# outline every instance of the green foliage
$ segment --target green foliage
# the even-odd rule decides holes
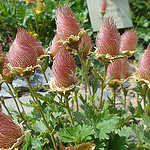
[[[149,1],[143,0],[145,1],[137,0],[129,0],[130,8],[131,8],[130,10],[133,23],[133,26],[137,31],[139,38],[138,45],[137,47],[138,51],[135,55],[135,58],[138,60],[140,57],[144,52],[144,51],[147,47],[149,43],[150,39],[150,16],[149,18],[150,14],[150,1],[148,0]]]
[[[24,106],[32,108],[32,111],[25,116],[25,112],[20,112],[29,122],[29,127],[24,124],[25,128],[31,130],[25,137],[22,149],[25,150],[29,149],[34,150],[39,150],[54,149],[52,137],[55,137],[57,148],[59,148],[62,143],[66,146],[72,146],[89,142],[93,142],[96,146],[95,150],[123,150],[137,148],[150,149],[150,118],[148,117],[150,108],[150,89],[144,82],[138,82],[135,88],[133,90],[138,94],[137,103],[137,107],[133,106],[131,102],[126,108],[118,108],[113,101],[113,97],[108,97],[108,101],[104,100],[101,109],[98,109],[96,101],[98,98],[98,90],[100,86],[100,82],[104,82],[103,88],[105,88],[113,77],[107,80],[99,73],[104,73],[103,64],[99,62],[94,54],[90,54],[88,60],[83,60],[84,66],[81,71],[81,64],[78,56],[76,57],[78,68],[80,71],[78,71],[79,79],[81,79],[80,73],[87,75],[88,80],[90,80],[91,94],[88,94],[87,90],[84,94],[80,92],[80,87],[76,87],[76,96],[66,93],[62,93],[50,92],[44,96],[37,91],[43,86],[41,84],[33,88],[35,93],[35,98],[31,92],[33,100],[29,100],[29,103],[19,102]],[[0,44],[2,42],[3,50],[7,51],[9,49],[10,41],[14,39],[17,31],[17,27],[22,27],[29,31],[32,35],[36,35],[37,39],[42,42],[44,48],[47,48],[54,36],[56,27],[55,20],[56,9],[59,4],[64,5],[69,5],[79,21],[85,29],[91,29],[91,28],[88,11],[86,1],[80,0],[76,1],[72,0],[45,0],[46,7],[44,12],[37,14],[34,10],[36,3],[31,4],[27,4],[23,1],[15,0],[10,1],[0,0]],[[150,39],[149,29],[150,25],[149,16],[149,6],[150,2],[138,0],[129,0],[133,22],[135,30],[136,29],[139,36],[138,53],[135,55],[137,60],[144,51],[147,46]],[[22,122],[21,116],[12,106],[9,110],[14,118],[17,122]],[[81,104],[77,110],[72,106],[69,107],[70,103],[67,105],[66,101],[70,102],[72,98],[72,101],[80,100],[80,104]],[[50,61],[49,57],[46,57],[42,65],[43,69],[42,71],[46,71]],[[127,96],[128,92],[127,88],[122,88],[124,96]],[[145,109],[141,106],[140,96],[144,101],[144,105]],[[94,33],[90,30],[90,35],[94,36]],[[91,73],[93,78],[95,80],[91,80]],[[18,89],[15,89],[16,94]],[[71,116],[73,121],[70,121]],[[84,82],[85,78],[81,81]],[[139,123],[140,118],[142,121]],[[123,99],[121,98],[123,104]],[[45,121],[43,118],[44,115]],[[47,125],[45,122],[46,119]]]
[[[108,150],[126,150],[127,148],[126,144],[125,143],[125,137],[120,137],[119,135],[115,134],[116,135],[112,135],[111,134],[110,139],[108,146]]]
[[[87,28],[91,29],[89,17],[87,17],[88,15],[88,10],[86,2],[81,0],[77,1],[70,0],[56,1],[46,0],[45,3],[46,7],[44,12],[37,14],[36,13],[34,9],[37,5],[35,3],[31,4],[27,4],[23,1],[9,1],[8,4],[6,0],[1,0],[0,3],[0,31],[1,29],[0,38],[0,43],[2,43],[3,49],[8,52],[9,46],[10,41],[11,43],[11,39],[14,39],[17,32],[17,27],[22,27],[29,31],[31,34],[36,36],[38,40],[42,42],[42,45],[46,48],[48,47],[54,36],[56,28],[55,19],[56,9],[60,3],[62,5],[69,3],[69,4],[74,13],[75,12],[76,16],[79,21],[83,23],[83,27],[87,29]]]
[[[146,116],[142,116],[143,122],[145,125],[141,124],[143,125],[138,124],[140,125],[132,125],[132,128],[134,132],[135,133],[137,138],[138,138],[138,140],[140,143],[141,144],[147,145],[145,146],[150,148],[150,119],[145,117]]]
[[[91,136],[89,136],[94,134],[94,131],[92,127],[87,125],[79,125],[77,126],[70,126],[69,128],[65,129],[60,129],[59,134],[59,138],[62,142],[69,143],[74,143],[78,144],[86,142],[89,140],[91,140]]]
[[[101,120],[98,124],[97,122],[96,129],[100,130],[97,132],[99,134],[99,138],[102,139],[109,139],[109,138],[108,134],[115,130],[116,128],[116,124],[118,121],[118,117],[114,115],[110,115],[107,111],[107,113],[105,113],[102,119],[102,122]]]

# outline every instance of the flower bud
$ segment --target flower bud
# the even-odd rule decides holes
[[[72,49],[77,49],[81,41],[79,34],[80,30],[80,26],[76,18],[75,19],[75,14],[71,11],[70,7],[67,6],[65,7],[60,6],[57,10],[56,13],[56,20],[57,30],[56,30],[58,35],[59,35],[60,38],[63,42],[64,43]]]
[[[150,44],[149,44],[143,55],[141,57],[139,61],[139,73],[142,79],[149,80],[150,82]]]
[[[61,44],[58,42],[60,39],[58,35],[59,34],[56,34],[53,39],[51,44],[50,45],[50,50],[51,54],[53,57],[56,56],[57,53],[59,52]]]
[[[12,149],[16,148],[21,144],[24,137],[24,130],[22,126],[16,123],[8,116],[1,112],[0,113],[0,148],[8,149]]]
[[[123,51],[127,50],[131,51],[136,50],[136,48],[138,40],[138,35],[137,35],[135,30],[131,29],[132,30],[128,30],[123,33],[121,37],[121,51],[122,51],[125,50]]]
[[[82,50],[84,47],[83,53],[84,51],[85,56],[88,54],[93,45],[92,42],[91,38],[87,33],[82,37],[81,42],[79,46]]]
[[[122,79],[126,79],[127,78],[131,75],[130,68],[128,63],[128,59],[126,58],[122,59],[118,59],[113,62],[114,63],[109,64],[108,69],[108,76],[110,79],[113,75],[114,76],[113,79],[118,79],[118,80]]]
[[[100,4],[100,11],[102,15],[103,17],[106,12],[107,5],[107,1],[106,0],[102,0]]]
[[[96,40],[97,47],[98,49],[98,53],[101,54],[106,54],[104,55],[108,54],[114,56],[118,55],[119,54],[120,42],[120,35],[115,24],[114,23],[113,18],[109,18],[111,17],[107,18],[104,22],[103,20],[102,28],[101,26],[100,31],[98,34]]]
[[[76,68],[75,61],[71,56],[68,51],[65,47],[62,47],[62,48],[56,56],[54,62],[53,61],[52,71],[54,75],[55,86],[56,85],[58,87],[68,87],[76,82],[75,74]]]
[[[18,29],[20,30],[18,31],[16,37],[14,41],[10,47],[9,51],[7,55],[8,60],[12,67],[19,67],[23,69],[25,69],[27,67],[32,66],[32,67],[36,65],[37,57],[35,50],[35,46],[33,46],[33,42],[35,42],[35,39],[26,31],[22,29]]]

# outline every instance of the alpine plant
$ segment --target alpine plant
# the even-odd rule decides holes
[[[62,87],[67,87],[71,86],[71,85],[76,83],[76,79],[75,75],[76,67],[74,58],[69,54],[68,50],[64,47],[62,47],[62,48],[56,56],[53,63],[52,70],[54,77],[55,84],[56,86],[61,88]]]
[[[108,18],[107,19],[103,21],[102,27],[101,27],[99,32],[96,38],[96,40],[97,50],[99,54],[104,54],[104,55],[108,54],[112,56],[115,56],[119,54],[120,42],[120,35],[115,24],[114,23],[113,18],[110,17]]]

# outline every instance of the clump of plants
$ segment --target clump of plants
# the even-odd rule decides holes
[[[12,95],[18,110],[12,112],[5,104],[5,99],[1,96],[0,113],[0,149],[20,149],[24,150],[31,149],[45,150],[49,149],[54,150],[84,150],[108,150],[145,149],[150,149],[150,92],[149,88],[150,74],[149,75],[150,66],[149,62],[150,44],[140,58],[138,68],[128,62],[128,58],[132,56],[137,50],[138,37],[135,29],[127,30],[121,37],[118,31],[115,23],[112,17],[103,19],[103,23],[96,38],[96,47],[93,47],[94,43],[88,33],[88,29],[84,29],[77,19],[71,9],[68,5],[64,6],[60,5],[56,11],[56,33],[49,47],[45,50],[39,41],[23,28],[18,28],[17,33],[6,55],[2,52],[2,47],[0,53],[0,85],[5,82],[8,88],[8,92]],[[31,96],[30,103],[24,103],[19,99],[17,89],[13,88],[13,83],[15,76],[22,78],[27,81]],[[133,90],[137,93],[137,106],[132,105],[132,101],[128,106],[127,101],[128,89],[122,85],[130,78],[135,78],[137,85]],[[38,69],[42,70],[47,83],[36,87],[32,87],[31,82],[31,78]],[[117,90],[120,86],[124,94],[119,108],[116,104]],[[46,78],[45,72],[48,67],[50,62],[53,62],[52,69],[53,77],[49,79]],[[98,71],[93,63],[93,59],[104,66],[104,75]],[[102,98],[106,86],[111,90],[111,96],[106,99]],[[47,90],[48,94],[44,95],[37,93],[41,86]],[[101,7],[102,17],[106,12],[106,0]],[[26,113],[24,106],[34,108],[30,113]],[[2,112],[3,107],[8,111],[7,115]],[[133,75],[131,68],[136,70]],[[145,102],[143,107],[141,101]]]

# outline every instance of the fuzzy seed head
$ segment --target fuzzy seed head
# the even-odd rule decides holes
[[[7,55],[8,60],[12,67],[20,67],[24,69],[27,67],[31,66],[35,66],[36,64],[37,59],[37,55],[35,49],[35,45],[34,47],[33,42],[35,42],[35,40],[28,32],[23,29],[19,29],[17,33],[16,37],[14,41],[10,47],[9,51]]]
[[[65,47],[62,47],[62,48],[56,56],[54,62],[53,61],[52,71],[54,76],[54,80],[57,87],[67,87],[75,83],[76,81],[75,74],[76,68],[75,61],[71,56],[68,51]]]
[[[105,12],[107,7],[107,0],[102,0],[100,4],[100,11]]]
[[[121,50],[130,50],[131,51],[136,50],[137,43],[138,41],[138,35],[137,35],[135,30],[132,29],[130,30],[125,31],[123,35],[121,37]]]
[[[83,37],[82,36],[81,42],[79,46],[81,49],[82,49],[85,44],[84,52],[86,56],[87,53],[88,54],[89,51],[92,47],[93,46],[91,37],[86,33]]]
[[[56,55],[59,51],[61,48],[60,49],[61,44],[58,42],[60,39],[58,35],[59,34],[56,34],[53,39],[51,44],[50,45],[50,51],[52,54],[52,56],[56,56]]]
[[[128,59],[126,58],[122,58],[124,59],[118,59],[113,62],[114,63],[109,64],[108,69],[108,76],[110,79],[113,75],[114,76],[113,79],[120,79],[118,80],[123,79],[125,79],[131,75],[130,68],[128,63]]]
[[[113,56],[117,55],[119,54],[120,42],[120,35],[115,24],[114,23],[113,18],[110,17],[108,18],[104,21],[103,22],[102,26],[99,33],[98,34],[96,40],[97,47],[98,49],[98,53],[103,54],[109,54]]]
[[[150,44],[149,44],[143,55],[141,57],[139,61],[139,71],[141,78],[148,80],[150,80]]]
[[[0,113],[0,148],[10,148],[13,144],[17,142],[17,139],[21,137],[22,136],[22,132],[20,126],[15,123],[10,117],[1,112]]]
[[[60,6],[59,7],[56,12],[56,19],[57,29],[57,33],[60,37],[60,39],[65,40],[72,35],[78,35],[78,34],[80,31],[80,26],[76,18],[75,19],[75,15],[72,11],[69,6],[64,7]]]

